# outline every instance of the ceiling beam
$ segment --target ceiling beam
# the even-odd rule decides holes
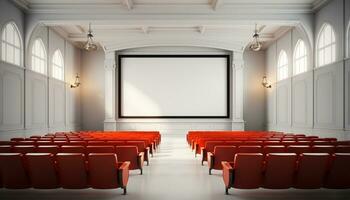
[[[123,0],[124,3],[128,10],[132,10],[134,5],[134,4],[133,0]]]

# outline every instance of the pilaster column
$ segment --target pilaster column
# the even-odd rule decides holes
[[[115,108],[115,81],[116,67],[115,56],[115,52],[107,52],[105,56],[105,60],[104,64],[105,68],[105,115],[104,126],[104,130],[108,131],[109,130],[116,130]]]
[[[233,52],[232,67],[232,119],[233,123],[232,124],[232,129],[234,130],[241,129],[239,130],[244,130],[243,108],[244,104],[244,67],[243,54],[240,52]]]

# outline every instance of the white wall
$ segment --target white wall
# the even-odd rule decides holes
[[[12,137],[22,137],[34,134],[43,134],[49,132],[75,130],[80,129],[80,88],[74,89],[70,89],[70,83],[74,83],[74,77],[76,73],[80,73],[80,50],[75,47],[53,31],[47,27],[39,26],[31,33],[23,33],[24,14],[16,7],[8,1],[0,1],[0,30],[9,21],[14,21],[18,27],[21,34],[22,44],[25,38],[29,37],[29,45],[23,48],[23,65],[19,67],[0,61],[0,139],[8,139]],[[41,38],[46,49],[47,57],[48,75],[40,74],[31,70],[31,49],[33,41],[38,38]],[[51,58],[55,49],[60,49],[64,57],[65,73],[65,81],[56,80],[50,77],[51,72],[50,68],[51,64]]]
[[[261,82],[262,78],[265,74],[265,51],[255,52],[249,51],[245,51],[244,54],[245,65],[244,68],[244,105],[243,112],[245,124],[245,130],[265,130],[266,115],[265,117],[266,110],[265,101],[265,94],[266,90],[262,87]]]
[[[267,91],[267,129],[280,131],[313,134],[331,137],[336,137],[340,139],[350,139],[349,126],[349,61],[344,58],[344,36],[346,31],[345,26],[349,21],[350,5],[348,2],[344,6],[342,0],[334,0],[315,14],[315,26],[314,39],[313,43],[316,44],[318,34],[323,24],[327,22],[332,25],[335,31],[337,45],[336,50],[336,62],[320,68],[315,68],[315,53],[309,42],[303,32],[295,28],[287,33],[269,46],[266,52],[266,72],[269,78],[273,83],[273,87]],[[309,67],[307,72],[293,77],[293,54],[296,43],[299,39],[303,39],[306,43],[308,47]],[[281,81],[276,81],[276,74],[277,61],[279,53],[282,49],[287,52],[289,61],[289,78]],[[344,22],[344,16],[348,22]],[[346,10],[345,15],[343,10]]]

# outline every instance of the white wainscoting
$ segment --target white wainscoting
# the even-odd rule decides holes
[[[50,117],[49,124],[50,130],[54,131],[58,130],[65,129],[65,119],[66,115],[65,102],[65,87],[66,87],[64,82],[51,78],[49,80],[49,101],[50,109],[49,107],[50,113]]]
[[[291,79],[288,78],[288,79],[281,81],[277,83],[277,105],[277,125],[281,127],[290,127],[291,123]]]
[[[1,68],[0,69],[0,114],[1,112],[0,121],[0,131],[13,130],[18,130],[24,128],[24,69],[20,67],[15,66],[0,61]]]
[[[30,70],[26,70],[26,113],[26,129],[42,129],[47,128],[48,116],[48,87],[47,89],[48,81],[47,76],[34,72]]]
[[[345,63],[345,128],[346,130],[350,130],[350,59],[347,59]]]
[[[343,93],[343,64],[339,62],[327,66],[321,67],[315,70],[314,79],[314,88],[315,92],[314,97],[314,128],[335,129],[343,129],[343,122],[344,111],[343,102],[344,98]]]
[[[314,72],[311,71],[298,75],[292,78],[292,127],[303,128],[312,128],[313,124],[313,73]]]

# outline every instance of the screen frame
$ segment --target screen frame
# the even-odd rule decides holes
[[[117,92],[118,98],[118,118],[140,118],[145,119],[150,118],[148,119],[164,118],[171,119],[171,118],[175,119],[182,118],[186,119],[191,118],[207,118],[205,119],[214,118],[230,118],[230,98],[231,100],[230,90],[231,86],[230,85],[231,80],[230,71],[230,55],[211,55],[213,54],[207,55],[203,54],[197,55],[180,55],[150,54],[152,55],[144,54],[132,54],[128,55],[118,55],[118,68],[117,72],[118,82]],[[121,63],[123,58],[205,58],[225,58],[227,64],[226,68],[227,72],[226,79],[226,84],[227,89],[226,94],[227,98],[226,99],[226,115],[212,116],[163,116],[165,115],[157,116],[138,116],[122,115],[122,101],[121,103],[122,97],[122,69],[123,67]]]

